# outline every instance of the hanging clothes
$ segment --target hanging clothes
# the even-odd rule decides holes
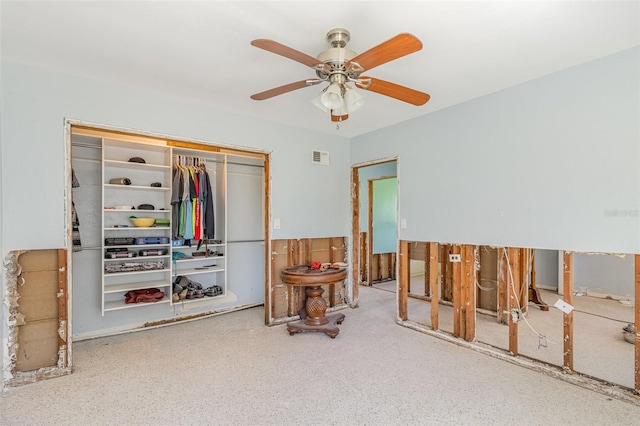
[[[82,250],[81,238],[79,229],[80,223],[78,216],[73,199],[73,190],[72,192],[72,251],[77,252]],[[80,186],[80,184],[76,176],[74,169],[72,167],[72,188],[76,188]]]
[[[215,239],[213,193],[211,187],[211,181],[204,159],[188,157],[179,155],[174,157],[174,163],[172,173],[172,192],[171,196],[172,216],[172,239],[178,239],[183,238],[188,245],[192,240]]]
[[[210,177],[206,169],[203,169],[204,173],[204,189],[203,193],[204,207],[204,219],[203,223],[204,231],[205,238],[211,239],[215,239],[215,225],[214,208],[213,193],[211,187],[211,182]]]
[[[181,182],[182,178],[182,174],[177,164],[173,166],[172,175],[172,187],[171,204],[172,214],[171,219],[172,235],[172,239],[178,239],[179,235],[180,213],[181,202],[182,196],[182,187]]]

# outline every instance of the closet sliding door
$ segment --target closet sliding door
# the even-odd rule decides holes
[[[264,183],[264,161],[260,159],[229,155],[227,159],[227,243],[228,259],[227,268],[228,276],[227,283],[230,290],[244,303],[264,303],[264,284],[265,280],[264,201],[265,192]]]

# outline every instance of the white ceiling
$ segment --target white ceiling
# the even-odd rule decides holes
[[[56,69],[77,75],[150,89],[217,105],[228,110],[300,127],[352,137],[444,108],[640,44],[640,3],[636,1],[475,1],[303,1],[289,2],[267,1],[173,1],[105,2],[71,1],[1,1],[0,6],[2,46],[1,54],[4,59]],[[249,41],[259,38],[272,39],[314,57],[329,46],[325,38],[328,29],[342,26],[351,32],[351,40],[347,47],[360,53],[402,32],[412,33],[423,42],[423,50],[372,69],[368,75],[429,93],[432,99],[425,105],[418,107],[371,92],[363,92],[367,103],[337,129],[327,115],[309,103],[322,86],[308,87],[263,101],[252,101],[251,94],[315,76],[313,70],[297,62],[251,46]]]

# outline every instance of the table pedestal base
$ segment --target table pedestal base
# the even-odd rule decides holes
[[[303,321],[296,323],[291,323],[287,324],[287,330],[291,336],[292,335],[302,332],[323,332],[332,338],[335,338],[339,333],[338,324],[342,324],[345,318],[345,314],[335,314],[324,317],[329,321],[323,325],[308,325]]]

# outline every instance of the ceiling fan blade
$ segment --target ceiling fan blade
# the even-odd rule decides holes
[[[324,67],[325,65],[323,62],[313,57],[289,47],[275,41],[266,39],[257,39],[252,41],[251,40],[251,45],[293,60],[313,68],[319,65]]]
[[[422,45],[421,41],[411,34],[406,33],[402,33],[354,57],[350,62],[354,62],[361,66],[364,70],[368,70],[385,63],[418,51],[422,49]]]
[[[356,83],[356,86],[362,89],[374,92],[400,100],[417,106],[423,105],[430,99],[430,95],[416,90],[382,80],[369,77],[361,77],[362,80],[370,80],[371,82],[368,87]]]
[[[303,80],[278,87],[262,92],[249,96],[255,100],[263,100],[279,95],[293,91],[302,88],[320,83],[322,80],[315,79],[311,80],[307,79],[308,80]]]

